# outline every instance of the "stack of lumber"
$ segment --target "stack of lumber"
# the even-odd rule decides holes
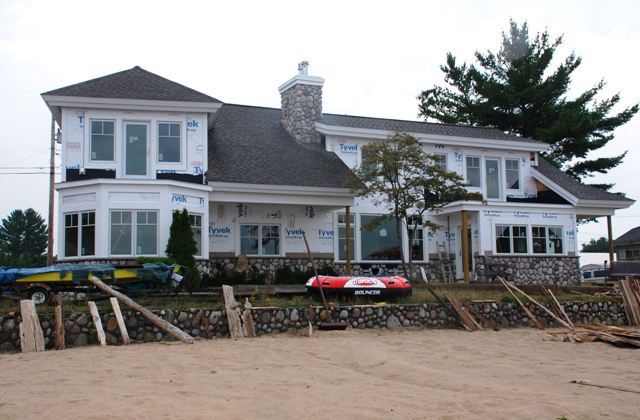
[[[620,280],[619,284],[622,293],[625,310],[627,317],[630,326],[640,326],[640,284],[638,280],[628,275],[625,280]]]
[[[575,324],[576,329],[572,331],[565,331],[553,332],[549,334],[566,334],[566,340],[573,343],[592,342],[599,340],[618,346],[628,346],[640,348],[640,330],[631,328],[623,328],[610,326]]]

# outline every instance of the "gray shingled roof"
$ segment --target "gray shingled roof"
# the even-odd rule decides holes
[[[346,188],[344,181],[352,172],[335,153],[328,152],[320,145],[304,145],[296,142],[281,125],[282,114],[280,109],[224,104],[220,109],[213,132],[209,139],[209,168],[206,180],[213,182],[220,182],[311,187]]]
[[[514,141],[543,144],[539,141],[504,133],[498,129],[460,125],[455,125],[435,123],[363,117],[322,113],[323,117],[319,122],[325,124],[334,126],[392,131],[399,130],[412,133],[416,133],[473,138],[492,140],[499,140]]]
[[[145,70],[138,66],[134,68],[69,86],[47,92],[41,95],[104,98],[150,100],[189,102],[202,102],[221,103],[218,99],[214,98]]]
[[[625,245],[631,243],[636,243],[640,242],[640,227],[637,227],[630,230],[621,236],[614,240],[614,245]]]
[[[601,189],[580,183],[551,164],[541,157],[538,160],[538,166],[533,168],[578,199],[606,201],[633,202],[635,201],[620,195],[607,192]]]

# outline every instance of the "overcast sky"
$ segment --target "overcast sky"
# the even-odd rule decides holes
[[[498,52],[502,30],[508,30],[510,17],[520,24],[527,20],[531,37],[547,28],[553,40],[564,33],[564,45],[557,51],[557,64],[574,50],[584,61],[574,75],[570,96],[577,96],[603,79],[608,83],[599,100],[621,93],[621,110],[640,101],[640,2],[631,0],[577,1],[355,1],[138,1],[0,0],[0,130],[0,218],[5,218],[12,210],[32,207],[47,219],[49,178],[48,174],[51,114],[39,95],[44,92],[138,66],[228,103],[273,107],[281,106],[277,87],[296,74],[299,61],[310,61],[309,75],[324,77],[323,111],[351,115],[416,120],[418,110],[416,96],[425,89],[444,84],[440,68],[449,50],[461,61],[473,62],[475,50]],[[625,162],[609,174],[596,176],[594,182],[614,182],[614,190],[624,192],[632,199],[640,200],[640,174],[638,170],[640,115],[616,131],[616,137],[601,155],[615,155],[629,150]],[[614,238],[640,224],[640,203],[615,214],[613,225]],[[605,218],[599,223],[580,226],[577,238],[582,243],[607,234]]]

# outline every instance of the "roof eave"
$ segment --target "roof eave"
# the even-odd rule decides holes
[[[88,108],[129,110],[173,112],[188,112],[209,113],[209,125],[213,124],[213,117],[223,104],[222,102],[196,102],[174,101],[146,100],[135,99],[105,98],[66,96],[41,94],[41,96],[60,124],[61,110],[64,107],[75,107]]]
[[[541,173],[534,167],[532,167],[532,171],[533,177],[537,179],[555,192],[572,205],[576,207],[586,208],[617,209],[626,209],[635,203],[635,200],[630,199],[620,200],[604,200],[582,199],[577,197]]]
[[[443,135],[419,133],[407,131],[406,132],[416,137],[421,142],[436,143],[454,146],[464,146],[481,148],[486,149],[502,149],[507,148],[511,150],[515,150],[533,152],[542,152],[548,150],[549,144],[540,142],[515,141],[495,139],[486,139],[467,137]],[[360,137],[370,139],[386,139],[389,135],[390,131],[386,130],[360,128],[329,125],[321,122],[316,122],[315,125],[318,132],[327,135],[353,137]]]
[[[354,206],[354,198],[348,188],[309,187],[305,186],[276,185],[218,182],[208,181],[208,185],[214,188],[210,196],[210,201],[245,203],[267,203],[309,205],[320,205],[335,208]]]

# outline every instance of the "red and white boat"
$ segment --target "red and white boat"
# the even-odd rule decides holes
[[[323,292],[330,295],[336,295],[348,297],[360,297],[379,300],[388,300],[411,297],[412,292],[412,285],[407,279],[401,276],[381,277],[336,276],[327,276],[319,275]],[[316,294],[320,293],[315,275],[307,281],[306,288],[308,292]]]

